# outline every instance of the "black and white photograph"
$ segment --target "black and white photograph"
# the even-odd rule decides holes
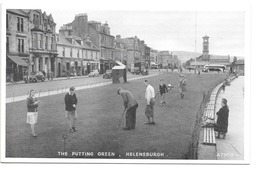
[[[250,114],[248,81],[251,76],[248,68],[252,62],[250,54],[250,5],[238,9],[220,8],[215,9],[197,6],[181,9],[174,7],[161,8],[163,0],[157,8],[155,4],[149,9],[149,1],[142,2],[143,8],[124,7],[130,2],[138,6],[138,1],[121,1],[120,5],[106,8],[107,2],[98,7],[90,6],[93,2],[70,1],[71,5],[62,6],[64,2],[40,5],[35,1],[21,5],[4,2],[1,7],[1,56],[1,162],[58,163],[175,163],[249,164],[250,142]]]

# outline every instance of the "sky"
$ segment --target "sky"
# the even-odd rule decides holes
[[[123,38],[136,36],[140,39],[145,41],[146,44],[154,49],[158,50],[179,51],[202,52],[202,36],[209,35],[209,50],[210,54],[227,55],[243,57],[245,54],[245,12],[241,11],[223,12],[211,11],[168,11],[130,10],[101,10],[97,11],[93,10],[84,10],[80,9],[70,10],[64,10],[43,8],[42,11],[46,11],[47,15],[51,13],[56,23],[56,31],[58,31],[62,25],[73,21],[76,14],[87,13],[89,21],[93,20],[103,23],[107,22],[109,25],[111,34],[115,36],[119,34]]]
[[[6,8],[13,8],[40,9],[48,14],[52,14],[53,18],[57,25],[56,32],[58,33],[60,27],[64,24],[72,22],[76,14],[87,13],[89,21],[94,20],[103,23],[108,22],[111,34],[115,36],[119,34],[122,38],[135,36],[144,41],[150,47],[157,50],[180,51],[198,52],[202,54],[202,37],[206,35],[209,36],[209,54],[226,55],[242,57],[249,54],[250,38],[250,34],[247,27],[249,18],[246,12],[250,11],[250,3],[246,0],[220,0],[216,1],[202,0],[198,0],[194,1],[190,0],[159,0],[133,0],[129,1],[115,0],[90,0],[77,0],[62,2],[60,1],[46,0],[42,3],[38,3],[33,0],[26,0],[22,1],[14,0],[6,0],[3,7]]]

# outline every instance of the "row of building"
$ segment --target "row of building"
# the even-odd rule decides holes
[[[74,20],[70,23],[65,24],[59,29],[59,33],[56,33],[56,24],[51,14],[48,15],[40,10],[8,9],[6,12],[6,53],[7,57],[6,62],[6,81],[18,81],[23,80],[23,77],[34,72],[42,71],[48,75],[59,77],[70,75],[88,75],[91,71],[96,70],[101,74],[109,70],[115,65],[115,61],[118,60],[125,64],[129,70],[133,68],[135,63],[139,63],[144,67],[150,67],[151,63],[159,64],[162,67],[171,66],[178,64],[178,57],[173,55],[168,51],[160,51],[153,49],[146,44],[144,40],[140,40],[137,36],[123,38],[119,35],[114,36],[110,34],[110,28],[108,24],[95,21],[88,21],[88,14],[80,14],[75,16]]]

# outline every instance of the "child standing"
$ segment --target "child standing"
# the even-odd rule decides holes
[[[161,97],[161,102],[159,103],[164,104],[166,103],[164,99],[165,99],[165,95],[167,91],[168,93],[168,90],[166,84],[165,84],[163,79],[161,79],[160,82],[159,86],[159,90]]]

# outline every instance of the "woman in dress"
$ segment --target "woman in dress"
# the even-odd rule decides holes
[[[31,133],[33,137],[37,137],[37,135],[35,131],[35,124],[37,123],[38,115],[38,104],[41,102],[36,100],[38,99],[35,96],[35,92],[34,90],[30,90],[29,95],[27,99],[27,111],[28,109],[27,116],[27,123],[31,125]]]

